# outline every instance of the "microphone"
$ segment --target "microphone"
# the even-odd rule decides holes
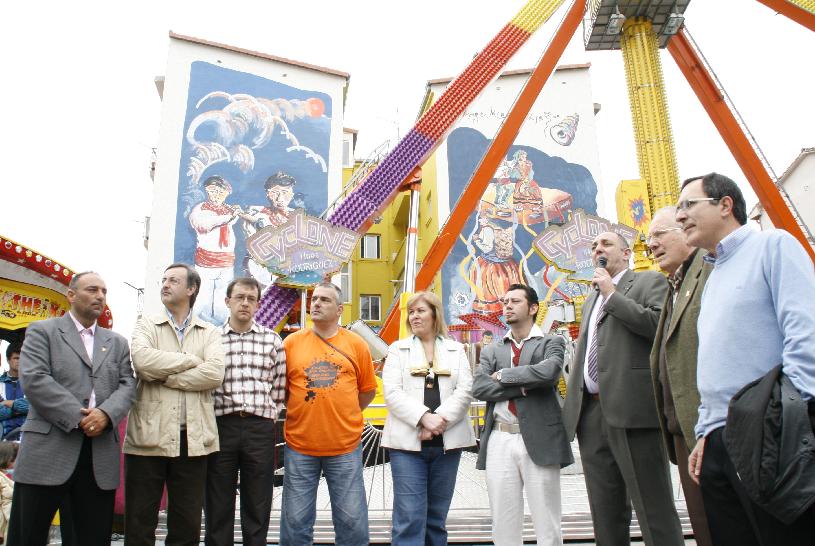
[[[607,266],[608,261],[606,257],[605,256],[601,256],[598,260],[598,267],[603,268]],[[599,287],[596,283],[594,286],[595,291],[599,291]]]

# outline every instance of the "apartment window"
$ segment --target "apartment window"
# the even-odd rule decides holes
[[[363,236],[361,250],[361,257],[368,259],[380,259],[380,235],[367,234]]]
[[[354,167],[353,135],[348,133],[343,134],[343,138],[342,155],[343,153],[342,161],[343,167],[350,168]]]
[[[360,298],[360,319],[367,321],[380,321],[380,295],[362,295]]]
[[[340,287],[342,291],[344,300],[343,303],[351,303],[351,292],[352,288],[351,281],[351,271],[350,264],[345,264],[342,268],[339,273],[340,279]]]

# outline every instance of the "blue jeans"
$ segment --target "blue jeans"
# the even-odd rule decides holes
[[[421,453],[390,449],[390,461],[394,491],[392,541],[392,546],[442,546],[447,544],[446,518],[452,500],[461,453],[460,449],[445,453],[443,447],[423,447]]]
[[[284,453],[284,476],[280,531],[280,544],[288,546],[311,546],[313,542],[313,530],[316,517],[316,498],[321,471],[325,475],[330,497],[335,535],[335,543],[345,546],[369,546],[368,514],[363,477],[362,448],[361,444],[353,451],[343,455],[318,457],[302,454],[286,446]]]

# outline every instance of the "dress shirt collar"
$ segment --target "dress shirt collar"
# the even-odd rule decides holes
[[[668,280],[671,286],[674,291],[678,290],[682,283],[685,275],[691,266],[699,250],[695,249],[689,256],[677,269],[673,274],[668,276]]]
[[[263,332],[260,326],[254,319],[251,323],[250,329],[244,332],[239,332],[233,328],[228,320],[222,327],[222,333],[226,334],[231,333],[239,334],[244,334],[250,332],[259,333]]]
[[[537,337],[543,337],[544,335],[541,329],[537,324],[533,324],[532,328],[526,338],[516,343],[520,344],[532,338]],[[512,337],[512,333],[511,328],[503,337],[504,340],[509,340],[515,342],[514,338]]]
[[[176,325],[174,317],[170,310],[165,307],[165,311],[171,325],[177,333],[179,340],[183,340],[184,333],[190,323],[192,315],[192,308],[189,312],[183,323],[180,325]]]
[[[95,321],[90,327],[86,327],[79,322],[70,310],[69,315],[76,327],[78,332],[81,332],[85,330],[90,330],[91,335],[94,336],[97,325]]]
[[[745,224],[724,237],[716,246],[715,253],[709,253],[703,258],[706,262],[714,264],[718,262],[722,262],[729,258],[737,249],[754,231],[751,227]]]

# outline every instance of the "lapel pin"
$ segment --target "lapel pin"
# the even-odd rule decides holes
[[[106,348],[104,347],[100,349],[103,351],[101,352],[105,352],[106,350]]]
[[[689,297],[691,293],[690,289],[688,289],[685,294],[685,297]]]

